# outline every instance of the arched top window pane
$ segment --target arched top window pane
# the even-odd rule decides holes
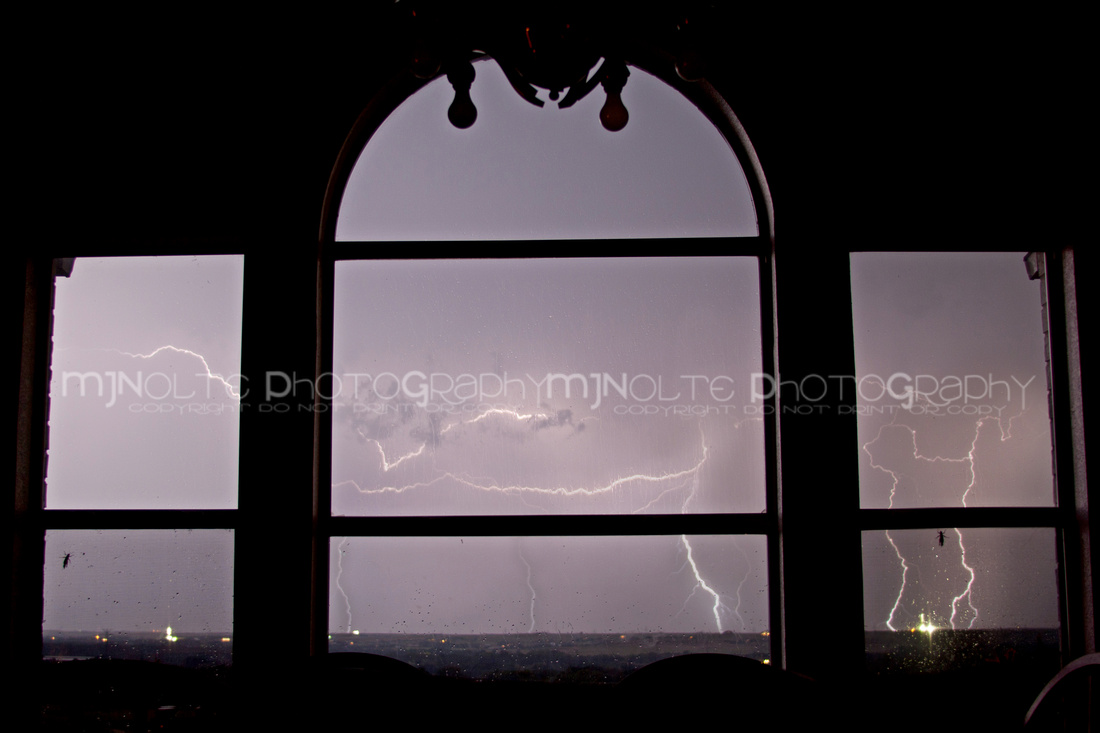
[[[597,116],[605,98],[599,88],[571,108],[559,109],[553,101],[540,109],[518,98],[496,63],[477,63],[471,96],[480,113],[474,125],[465,131],[452,127],[446,115],[454,93],[443,76],[426,86],[389,116],[368,143],[350,176],[340,208],[335,239],[346,241],[388,241],[711,237],[754,236],[759,232],[752,196],[743,170],[728,142],[696,107],[670,86],[633,66],[622,96],[631,118],[626,128],[613,134],[602,127]]]

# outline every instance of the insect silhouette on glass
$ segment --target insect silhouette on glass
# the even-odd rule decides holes
[[[944,547],[945,537],[945,532],[941,529],[938,533],[938,542],[940,547]]]
[[[73,553],[66,553],[63,558],[63,569],[67,568],[70,562]]]

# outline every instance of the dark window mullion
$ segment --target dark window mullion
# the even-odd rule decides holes
[[[1049,405],[1052,422],[1052,455],[1056,501],[1060,508],[1061,523],[1057,548],[1060,571],[1058,576],[1064,637],[1064,662],[1086,652],[1086,637],[1095,634],[1095,630],[1086,631],[1085,613],[1080,612],[1088,606],[1082,596],[1091,588],[1091,562],[1082,552],[1078,515],[1079,506],[1087,510],[1087,501],[1076,485],[1075,453],[1083,449],[1083,436],[1074,435],[1071,407],[1071,384],[1079,383],[1079,365],[1071,364],[1066,303],[1066,277],[1073,277],[1072,256],[1067,268],[1066,255],[1059,249],[1051,249],[1044,257],[1045,312],[1047,329]]]
[[[181,239],[150,243],[148,239],[109,239],[53,244],[50,248],[51,257],[58,258],[184,257],[216,255],[243,255],[245,249],[239,239],[210,239],[181,238]]]
[[[980,240],[971,239],[966,242],[965,246],[955,247],[944,247],[942,239],[928,238],[916,238],[912,240],[902,237],[876,240],[873,247],[864,247],[849,250],[852,254],[864,252],[875,253],[933,253],[954,254],[971,252],[978,253],[999,253],[1016,251],[1011,247],[1006,247],[1005,242],[994,238]]]
[[[963,528],[998,527],[1061,527],[1063,511],[1052,507],[941,507],[937,508],[890,509],[862,509],[859,514],[860,531],[919,529],[955,527]]]
[[[11,559],[13,567],[11,634],[11,659],[23,669],[32,669],[41,663],[45,546],[45,534],[41,522],[44,504],[46,457],[48,448],[49,380],[50,376],[53,288],[53,258],[32,256],[25,259],[23,312],[20,325],[22,345],[18,375],[19,385],[17,414],[19,431],[16,448],[14,500],[12,530],[13,538]],[[22,705],[37,699],[31,686],[30,676],[17,674],[15,699]]]
[[[44,510],[41,514],[41,521],[44,529],[99,529],[110,530],[133,529],[236,529],[239,519],[238,511],[230,509],[222,510],[132,510],[91,509],[87,510]]]
[[[333,535],[331,510],[332,502],[332,445],[333,419],[332,400],[319,392],[316,398],[314,461],[315,484],[313,492],[312,537],[312,585],[310,638],[312,655],[328,654],[328,607],[330,590],[329,543]],[[333,372],[334,323],[334,289],[335,259],[333,255],[335,244],[327,242],[321,248],[318,264],[318,331],[317,376]]]
[[[433,517],[332,517],[326,522],[327,536],[582,536],[708,534],[735,535],[749,534],[766,535],[771,532],[772,520],[765,514],[678,514],[666,515],[443,516]]]
[[[767,537],[769,622],[771,653],[771,659],[782,660],[784,647],[783,622],[783,602],[784,594],[781,558],[781,540],[778,529],[778,519],[780,515],[778,418],[779,412],[777,392],[773,391],[763,402],[771,411],[763,416],[764,431],[765,487],[766,514],[768,518]],[[758,259],[759,268],[761,357],[762,372],[778,383],[776,343],[776,316],[774,296],[774,251],[769,237],[760,236],[761,244],[768,248]]]
[[[483,243],[465,241],[413,242],[357,242],[343,241],[327,244],[330,261],[387,259],[402,260],[429,259],[453,259],[570,258],[611,258],[622,257],[624,253],[640,253],[643,244],[651,246],[665,242],[675,242],[676,252],[672,256],[735,256],[770,257],[770,242],[761,236],[738,237],[642,240],[638,239],[612,240],[527,240],[492,242],[494,254],[488,255]]]

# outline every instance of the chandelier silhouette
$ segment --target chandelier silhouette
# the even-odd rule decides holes
[[[495,60],[518,95],[535,106],[544,107],[539,90],[548,91],[548,98],[560,108],[571,107],[601,85],[606,98],[598,116],[604,128],[612,132],[624,129],[630,118],[621,96],[630,72],[616,41],[615,24],[607,18],[591,13],[577,21],[566,11],[545,11],[501,17],[472,18],[430,6],[421,9],[407,8],[412,25],[413,47],[410,69],[417,78],[430,79],[444,73],[456,95],[447,112],[450,123],[463,130],[474,125],[478,113],[469,93],[476,75],[473,61],[485,58]],[[681,42],[681,51],[675,58],[675,69],[682,79],[694,81],[702,77],[703,64],[699,55]],[[686,19],[672,26],[682,40],[689,35],[684,31]]]

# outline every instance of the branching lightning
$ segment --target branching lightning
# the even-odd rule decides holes
[[[726,607],[719,593],[709,585],[703,577],[693,556],[693,549],[686,535],[681,535],[681,541],[687,553],[687,562],[691,567],[696,583],[684,604],[685,608],[696,590],[702,590],[713,598],[712,610],[716,626],[719,633],[724,631],[721,619],[721,610]]]
[[[402,494],[449,482],[480,492],[512,495],[537,511],[549,511],[533,501],[549,497],[590,498],[609,494],[632,487],[648,486],[660,488],[657,494],[638,507],[632,509],[632,513],[643,513],[678,495],[680,510],[685,513],[700,490],[700,473],[711,455],[700,421],[699,426],[699,446],[694,461],[678,469],[660,473],[635,472],[611,478],[597,485],[544,485],[525,483],[505,483],[489,478],[477,478],[451,470],[433,469],[436,475],[405,483],[363,486],[351,478],[333,483],[333,488],[350,487],[362,495]],[[686,556],[684,567],[689,569],[695,582],[684,603],[684,610],[697,591],[707,594],[713,601],[710,605],[716,630],[720,633],[728,628],[722,617],[733,617],[744,631],[748,625],[741,613],[741,591],[751,574],[751,565],[743,549],[738,548],[746,560],[745,576],[738,582],[735,605],[732,609],[712,582],[707,579],[696,558],[696,551],[687,535],[680,535],[679,542]],[[542,411],[524,411],[495,408],[433,428],[432,434],[439,439],[461,428],[495,418],[521,425],[545,424],[555,418],[552,414]],[[379,467],[384,475],[413,462],[432,461],[435,444],[424,440],[399,455],[388,454],[381,441],[357,426],[355,432],[379,457]],[[520,558],[524,566],[529,597],[529,633],[535,633],[537,596],[532,565],[521,551]],[[350,603],[340,583],[341,566],[338,559],[336,586],[345,600],[350,628]]]
[[[170,352],[184,355],[195,358],[201,363],[203,372],[196,374],[214,382],[221,384],[229,397],[238,400],[242,397],[240,393],[222,374],[213,372],[206,359],[203,355],[191,350],[171,345],[163,345],[148,353],[135,353],[113,348],[105,348],[87,349],[93,351],[113,353],[132,358],[148,360],[164,352]],[[59,353],[74,349],[59,349],[54,352]]]
[[[678,471],[659,474],[635,473],[617,477],[601,485],[593,487],[575,486],[559,486],[553,487],[519,484],[503,485],[493,481],[479,481],[451,471],[442,471],[432,479],[400,485],[389,485],[372,488],[364,488],[351,479],[332,484],[334,488],[350,486],[363,495],[400,494],[434,485],[444,480],[449,479],[466,487],[484,492],[533,496],[590,497],[607,494],[630,484],[663,484],[697,475],[707,459],[708,448],[704,441],[701,447],[701,456],[695,464]],[[485,411],[469,419],[452,423],[440,430],[441,436],[460,426],[477,423],[491,416],[499,416],[522,423],[534,420],[552,418],[548,413],[522,413],[517,411],[497,408]],[[375,439],[366,437],[357,427],[358,434],[368,442],[376,446],[382,460],[381,468],[387,473],[410,459],[426,456],[427,443],[422,443],[415,449],[392,460],[388,459],[380,442]],[[668,493],[682,487],[674,487],[662,493]],[[652,506],[660,496],[645,507]]]
[[[241,395],[222,375],[214,373],[211,369],[204,356],[193,351],[171,345],[166,345],[157,348],[148,354],[138,354],[116,350],[111,350],[126,356],[143,359],[150,359],[162,352],[169,351],[197,358],[201,363],[205,372],[202,376],[219,383],[225,388],[227,395],[235,399],[240,399]]]
[[[968,498],[977,485],[978,477],[976,466],[978,442],[983,428],[987,423],[995,423],[1000,429],[1000,439],[1003,443],[1011,438],[1011,423],[1019,414],[1006,419],[998,416],[986,416],[976,419],[972,441],[965,455],[960,457],[926,456],[920,452],[917,441],[917,430],[909,425],[897,422],[897,418],[880,428],[875,437],[862,446],[870,461],[871,467],[889,475],[891,479],[888,508],[894,508],[897,492],[903,473],[876,462],[870,447],[880,440],[888,429],[906,430],[912,443],[912,456],[915,461],[928,464],[943,463],[958,464],[967,467],[968,479],[959,498],[961,505],[966,508]],[[959,563],[968,576],[966,585],[962,592],[952,598],[950,624],[952,629],[958,628],[961,602],[965,599],[971,615],[965,628],[972,628],[978,617],[980,611],[974,606],[972,593],[976,578],[975,570],[967,561],[963,534],[959,528],[953,528],[957,538],[960,556]],[[898,611],[903,610],[902,605],[908,584],[910,565],[888,529],[884,535],[901,563],[901,576],[898,593],[885,623],[886,627],[892,631],[898,630],[894,625]]]
[[[976,576],[974,570],[966,561],[966,549],[964,545],[962,533],[956,528],[955,531],[958,537],[958,542],[960,550],[960,563],[969,574],[969,578],[965,590],[952,600],[950,621],[952,629],[956,629],[956,623],[955,621],[958,610],[958,604],[963,598],[967,598],[967,605],[974,614],[966,628],[972,628],[974,623],[978,617],[978,609],[972,604],[972,591]]]
[[[682,534],[679,539],[686,554],[685,567],[690,565],[695,580],[695,584],[681,608],[682,614],[696,591],[701,590],[710,595],[714,601],[712,608],[716,628],[719,633],[724,631],[721,615],[723,609],[737,617],[743,632],[747,627],[740,612],[741,600],[741,589],[751,573],[747,557],[742,548],[738,547],[746,561],[746,571],[738,585],[736,595],[737,603],[731,611],[722,599],[721,595],[707,582],[694,559],[694,550],[687,535]],[[699,474],[697,470],[692,476],[690,482],[691,490],[684,497],[681,509],[682,513],[686,513],[688,505],[696,496],[699,485]],[[669,492],[664,491],[658,498],[662,497]],[[642,509],[650,507],[652,502]]]
[[[363,434],[361,429],[356,428],[356,432],[368,442],[376,446],[381,458],[383,471],[387,472],[395,468],[407,460],[414,458],[422,454],[426,448],[426,444],[422,444],[419,448],[414,451],[404,454],[392,462],[388,461],[382,444],[378,441],[367,437]]]

